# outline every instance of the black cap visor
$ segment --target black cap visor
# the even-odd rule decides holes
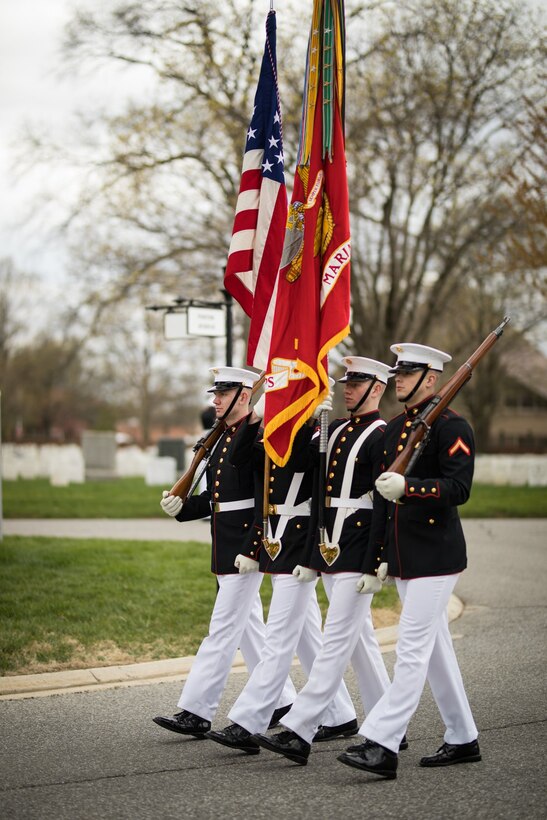
[[[360,372],[354,372],[348,371],[345,376],[338,380],[339,383],[344,383],[349,381],[360,382],[376,379],[377,377],[371,374]]]
[[[241,382],[231,382],[215,382],[214,386],[206,391],[209,393],[224,392],[229,390],[236,389],[243,386]]]
[[[399,373],[404,374],[410,374],[424,370],[429,369],[429,365],[426,363],[422,364],[420,363],[403,361],[399,361],[393,368],[390,368],[389,373],[391,374],[395,374]]]

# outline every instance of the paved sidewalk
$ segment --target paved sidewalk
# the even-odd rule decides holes
[[[8,519],[3,521],[3,531],[5,535],[39,536],[77,538],[105,538],[135,540],[162,540],[210,542],[210,524],[208,519],[181,523],[173,519],[164,516],[160,518],[145,519]]]

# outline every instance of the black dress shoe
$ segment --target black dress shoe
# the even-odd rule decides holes
[[[338,756],[338,760],[346,765],[373,773],[381,776],[387,779],[395,779],[398,762],[397,754],[370,740],[366,740],[361,746],[360,751],[349,752],[345,752]]]
[[[251,733],[246,730],[238,724],[231,724],[224,729],[219,731],[212,730],[207,733],[207,737],[220,744],[236,750],[240,750],[249,755],[254,755],[259,754],[260,748],[257,743],[253,740]]]
[[[295,733],[291,731],[283,731],[270,737],[265,735],[259,734],[253,735],[253,739],[261,746],[273,752],[280,754],[302,766],[306,766],[310,752],[312,746]]]
[[[355,719],[345,723],[335,726],[326,726],[322,725],[318,727],[318,730],[314,736],[312,742],[321,742],[331,740],[337,738],[343,738],[352,736],[358,733],[358,727],[357,720]]]
[[[278,726],[281,719],[289,712],[292,707],[292,703],[287,706],[275,709],[273,713],[269,724],[267,729],[272,729]]]
[[[468,743],[462,744],[452,744],[444,743],[434,755],[423,757],[420,761],[420,766],[425,767],[431,767],[446,766],[461,763],[466,763],[477,762],[481,760],[481,755],[478,742],[475,740]]]
[[[211,728],[211,722],[200,717],[186,710],[180,712],[175,714],[172,718],[159,716],[153,718],[153,721],[160,726],[171,731],[187,735],[191,735],[197,738],[204,738],[206,734]]]
[[[346,751],[349,752],[361,751],[365,745],[367,741],[363,741],[365,742],[347,747]],[[399,752],[403,751],[408,749],[409,744],[407,738],[405,734],[401,740],[399,747]]]

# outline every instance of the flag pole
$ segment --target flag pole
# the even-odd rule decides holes
[[[270,467],[271,463],[269,456],[265,450],[264,473],[263,500],[263,544],[265,548],[268,544],[268,526],[269,504]]]
[[[328,441],[328,410],[322,410],[320,417],[319,465],[318,488],[318,499],[319,503],[318,516],[318,522],[320,538],[319,548],[323,551],[326,547],[325,506],[326,492],[327,447]]]

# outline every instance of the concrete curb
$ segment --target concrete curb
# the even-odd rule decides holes
[[[92,691],[120,686],[140,685],[163,682],[184,681],[188,675],[194,656],[125,665],[14,676],[0,677],[0,700],[10,700],[59,694]],[[395,650],[398,633],[398,625],[376,629],[376,633],[382,652],[386,653]],[[464,605],[460,599],[452,594],[448,607],[448,615],[450,623],[462,615]],[[238,651],[231,672],[245,672],[246,668],[242,655]]]

